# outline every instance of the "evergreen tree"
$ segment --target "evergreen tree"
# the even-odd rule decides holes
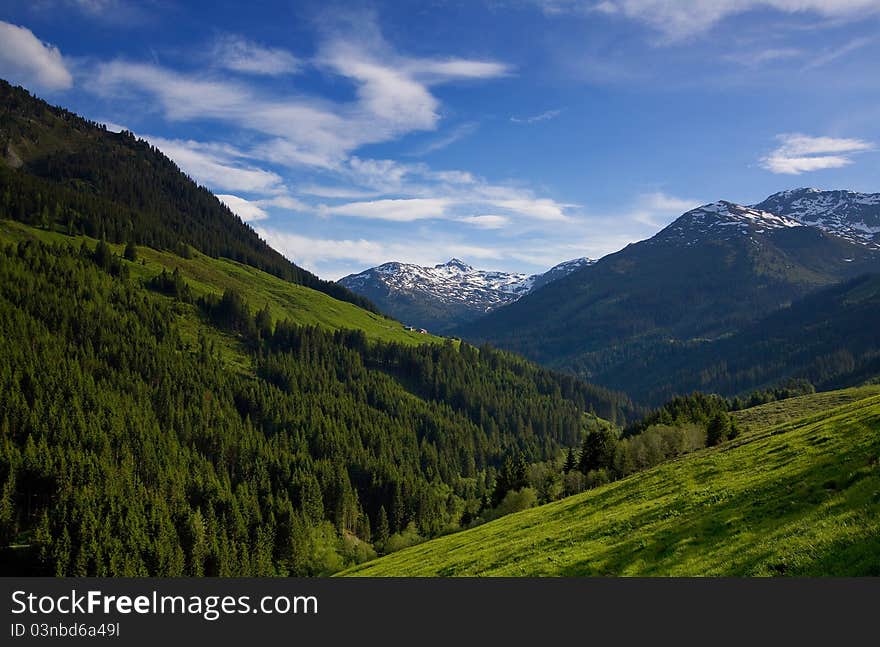
[[[567,474],[577,468],[577,458],[574,449],[570,447],[567,452],[566,457],[563,468],[563,472]]]
[[[713,446],[717,445],[729,438],[731,431],[731,424],[729,415],[726,412],[720,411],[711,418],[707,427],[707,446]]]
[[[603,469],[608,470],[612,469],[615,449],[617,444],[617,435],[612,429],[605,427],[587,433],[584,439],[578,469],[585,474],[591,471]]]
[[[390,535],[390,530],[388,518],[384,505],[381,505],[379,511],[375,536],[376,543],[379,547],[383,547],[387,541]]]

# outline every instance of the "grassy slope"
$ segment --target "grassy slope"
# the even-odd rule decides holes
[[[279,320],[288,318],[302,325],[318,325],[333,329],[359,329],[375,340],[414,344],[441,341],[437,337],[404,330],[399,322],[364,310],[352,304],[334,299],[321,292],[288,282],[247,265],[226,259],[215,259],[194,251],[192,259],[185,259],[173,253],[138,247],[138,262],[129,264],[131,276],[146,280],[158,274],[164,268],[170,271],[178,268],[197,296],[212,293],[220,294],[227,288],[235,289],[245,296],[252,308],[261,308],[268,303],[273,318]],[[97,241],[82,236],[72,237],[60,233],[37,229],[11,220],[0,220],[0,243],[32,238],[50,242],[71,243],[78,247],[84,240],[93,246]],[[121,255],[124,245],[111,245],[115,252]]]
[[[487,575],[626,575],[681,576],[720,575],[880,575],[880,395],[871,395],[816,414],[815,406],[827,406],[829,399],[858,397],[853,390],[835,395],[821,394],[800,399],[800,409],[807,417],[745,434],[735,442],[687,456],[601,488],[503,518],[467,531],[443,537],[356,567],[346,574],[374,576]],[[794,415],[798,403],[790,402],[788,415]]]
[[[880,384],[876,384],[840,390],[817,393],[773,402],[736,412],[733,415],[744,432],[756,431],[765,428],[787,422],[793,421],[871,396],[880,394]]]

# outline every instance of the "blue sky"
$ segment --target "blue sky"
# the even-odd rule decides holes
[[[777,191],[800,186],[880,192],[880,0],[515,0],[341,3],[316,2],[184,3],[115,0],[7,1],[0,11],[0,75],[51,101],[150,140],[199,182],[209,187],[287,257],[329,279],[390,260],[434,264],[455,256],[483,268],[533,272],[577,256],[599,257],[652,234],[691,206],[720,199],[752,204]]]

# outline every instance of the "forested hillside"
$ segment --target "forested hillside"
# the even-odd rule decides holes
[[[866,275],[815,292],[731,335],[717,340],[699,340],[688,343],[665,343],[644,351],[641,359],[617,367],[606,374],[604,380],[611,387],[625,385],[649,401],[661,401],[675,394],[697,390],[733,395],[757,388],[765,388],[793,378],[809,381],[818,391],[856,385],[880,375],[880,275]]]
[[[179,273],[155,269],[144,275],[146,250],[130,245],[120,254],[105,243],[12,241],[7,238],[0,249],[0,537],[4,571],[69,575],[305,575],[330,572],[373,555],[374,546],[397,545],[458,528],[490,506],[498,468],[511,460],[541,462],[578,443],[590,419],[585,410],[622,423],[636,414],[625,398],[541,368],[503,352],[466,345],[381,342],[361,331],[345,331],[278,320],[266,303],[248,303],[247,296],[228,288],[221,293],[197,290]]]
[[[51,225],[71,234],[83,234],[119,243],[133,242],[159,249],[176,250],[189,245],[210,256],[231,258],[368,309],[374,309],[370,302],[331,281],[324,281],[287,260],[264,241],[204,187],[198,186],[159,150],[128,132],[114,133],[63,108],[53,107],[19,87],[13,87],[0,78],[0,207],[4,217],[43,227]]]

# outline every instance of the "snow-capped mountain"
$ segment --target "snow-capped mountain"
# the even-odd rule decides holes
[[[754,207],[754,208],[797,220],[804,225],[817,227],[851,241],[880,246],[880,193],[868,194],[842,190],[826,191],[813,188],[802,188],[776,193]]]
[[[690,246],[707,239],[723,239],[735,236],[752,236],[783,228],[800,227],[801,223],[794,219],[759,209],[740,205],[726,201],[719,201],[698,207],[685,213],[651,239],[655,243],[672,244]]]
[[[543,274],[530,275],[477,269],[454,257],[448,262],[431,267],[395,262],[390,262],[340,279],[339,283],[353,291],[370,299],[385,312],[408,324],[442,332],[459,323],[473,319],[501,306],[515,301],[535,288],[562,277],[593,262],[585,257],[558,264]]]

